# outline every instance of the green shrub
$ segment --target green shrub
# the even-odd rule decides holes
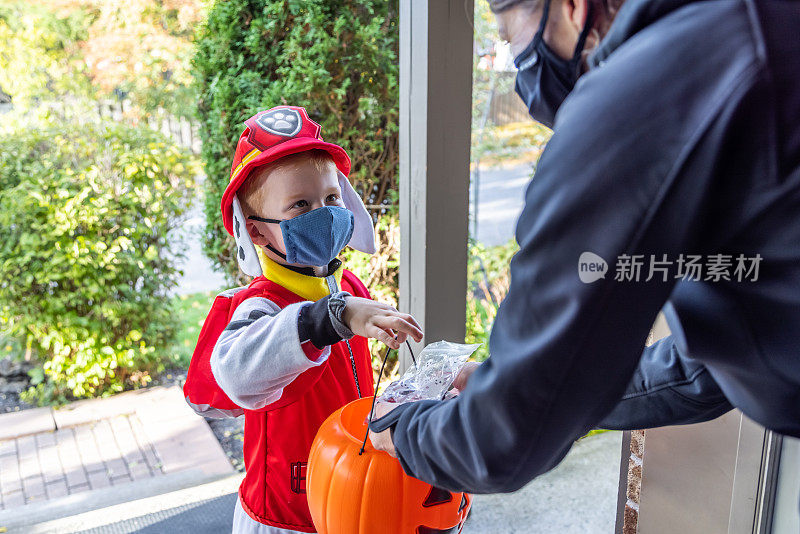
[[[38,385],[27,395],[42,402],[101,395],[147,383],[150,373],[158,369],[160,352],[170,344],[176,322],[169,306],[168,291],[176,280],[175,254],[169,253],[167,238],[187,206],[196,169],[191,156],[167,142],[155,132],[116,125],[85,124],[78,128],[70,124],[59,123],[31,128],[0,138],[0,223],[5,235],[0,247],[0,328],[26,341],[44,363]]]
[[[259,110],[283,104],[304,106],[312,119],[321,124],[325,139],[344,146],[353,161],[351,179],[367,204],[379,212],[390,210],[395,199],[398,158],[398,55],[397,0],[243,0],[235,2],[216,2],[210,10],[207,23],[199,32],[194,62],[199,96],[197,109],[203,143],[203,158],[207,175],[205,205],[207,229],[204,239],[204,250],[214,264],[233,278],[238,276],[232,241],[222,227],[219,206],[222,193],[227,183],[237,139],[243,128],[243,121]]]
[[[489,355],[489,339],[491,330],[499,305],[505,297],[510,284],[509,267],[512,258],[519,248],[513,239],[501,246],[487,247],[475,241],[470,241],[469,252],[466,333],[466,342],[484,344],[475,352],[474,359],[483,362]]]

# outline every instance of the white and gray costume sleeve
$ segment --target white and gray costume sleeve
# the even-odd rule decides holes
[[[267,298],[255,297],[243,301],[234,312],[230,322],[217,341],[211,356],[211,366],[212,372],[219,385],[232,401],[245,409],[254,410],[260,409],[280,399],[284,389],[301,373],[326,361],[330,353],[330,348],[326,346],[315,360],[310,359],[302,348],[298,330],[298,318],[300,311],[308,302],[292,304],[282,309]]]
[[[324,364],[330,353],[330,345],[353,335],[340,321],[341,308],[336,306],[348,293],[341,292],[312,303],[307,301],[289,305],[282,309],[275,303],[263,297],[253,297],[242,302],[234,312],[228,325],[218,339],[211,356],[211,370],[218,384],[233,402],[245,409],[258,410],[281,399],[284,389],[299,375],[308,369]]]

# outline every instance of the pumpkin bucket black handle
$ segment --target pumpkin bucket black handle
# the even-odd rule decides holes
[[[377,394],[382,376],[391,348],[388,346],[383,358],[382,363],[376,383],[367,425],[367,429],[359,452],[359,456],[364,452],[369,433],[369,423],[371,423],[373,419],[377,396]],[[412,349],[407,339],[405,342],[411,355],[415,368],[418,366]]]

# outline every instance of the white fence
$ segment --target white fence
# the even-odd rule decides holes
[[[167,113],[164,109],[159,108],[156,112],[151,114],[145,119],[148,126],[170,138],[179,145],[190,149],[195,153],[199,153],[201,146],[201,142],[198,132],[198,123],[189,121],[186,117],[176,117]],[[127,100],[105,100],[96,102],[98,116],[102,119],[108,119],[116,121],[126,121],[130,116],[131,102]]]
[[[87,101],[78,99],[65,98],[60,100],[50,101],[42,101],[34,108],[24,114],[34,116],[44,113],[50,117],[73,121],[78,124],[99,120],[108,120],[138,125],[144,122],[152,129],[160,132],[180,146],[187,148],[195,153],[199,153],[201,148],[201,142],[198,123],[191,121],[185,117],[177,117],[160,108],[144,117],[134,112],[132,103],[128,99],[116,100]],[[12,111],[13,107],[12,103],[3,103],[0,107],[0,114]]]

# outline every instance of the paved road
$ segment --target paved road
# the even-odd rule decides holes
[[[531,164],[523,164],[510,167],[506,167],[485,169],[481,167],[478,179],[473,171],[473,181],[478,183],[478,212],[477,239],[485,245],[490,246],[504,244],[514,237],[514,231],[517,219],[524,205],[524,192],[531,178],[533,168]],[[470,233],[475,234],[474,222],[470,227]]]
[[[185,258],[178,262],[178,267],[184,271],[174,292],[176,294],[190,294],[202,291],[211,291],[220,289],[226,285],[224,276],[214,271],[209,260],[202,252],[201,239],[204,228],[204,218],[201,199],[197,199],[176,236],[176,241],[183,244],[186,248]],[[199,182],[197,188],[202,189]]]

